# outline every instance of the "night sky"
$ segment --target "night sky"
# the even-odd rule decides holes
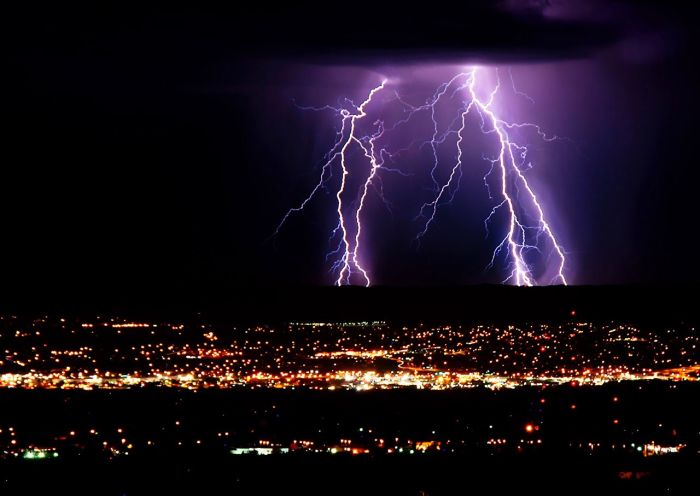
[[[530,111],[546,128],[571,138],[575,146],[555,146],[544,156],[538,181],[568,250],[574,284],[693,283],[700,275],[700,265],[693,259],[698,244],[696,131],[699,112],[695,16],[678,2],[553,1],[465,2],[454,8],[433,1],[422,8],[385,6],[368,15],[371,2],[355,3],[342,15],[335,4],[320,9],[301,2],[277,7],[181,8],[38,6],[8,15],[10,56],[4,72],[3,113],[0,279],[4,299],[71,299],[231,292],[241,288],[330,284],[325,259],[332,201],[322,194],[305,214],[294,217],[275,240],[268,239],[285,211],[302,200],[315,183],[320,158],[331,143],[334,122],[326,117],[298,110],[293,101],[322,106],[344,96],[358,98],[376,75],[450,74],[453,68],[475,63],[511,67],[520,88],[536,100]],[[480,223],[465,201],[441,210],[436,227],[419,251],[410,243],[413,213],[400,210],[405,200],[396,188],[394,217],[378,213],[372,265],[376,281],[387,286],[498,283],[498,274],[484,272],[482,261],[493,247],[464,226]]]

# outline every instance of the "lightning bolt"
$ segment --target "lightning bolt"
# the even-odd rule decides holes
[[[561,138],[547,135],[537,124],[510,122],[502,118],[495,104],[502,86],[500,76],[496,69],[496,82],[491,87],[481,82],[485,68],[473,67],[440,84],[423,105],[414,106],[403,100],[395,90],[395,99],[408,113],[389,126],[379,117],[372,123],[373,131],[363,135],[358,130],[358,123],[368,117],[368,108],[377,94],[390,84],[386,79],[370,90],[363,102],[357,107],[350,100],[347,106],[301,107],[317,111],[332,110],[341,118],[336,140],[325,157],[319,179],[310,193],[299,205],[288,210],[275,230],[276,235],[291,215],[302,211],[320,190],[324,189],[332,174],[333,167],[338,164],[341,172],[339,186],[335,192],[337,224],[331,235],[339,243],[326,259],[335,258],[331,270],[336,273],[335,284],[339,286],[359,282],[368,287],[371,283],[370,274],[362,263],[364,212],[370,189],[374,186],[382,200],[386,203],[382,190],[376,187],[380,170],[398,172],[402,171],[385,167],[385,157],[393,158],[404,149],[391,151],[377,143],[389,140],[391,133],[407,126],[411,120],[427,115],[432,132],[428,138],[411,140],[411,146],[430,147],[429,175],[433,185],[433,197],[420,207],[416,219],[423,219],[423,224],[414,240],[420,243],[435,222],[439,207],[452,201],[458,191],[462,176],[465,136],[468,121],[475,118],[483,135],[494,137],[497,150],[496,157],[483,156],[491,165],[483,179],[489,198],[493,200],[489,184],[492,174],[498,172],[498,199],[483,222],[489,236],[489,225],[502,210],[506,212],[506,227],[504,236],[494,249],[487,268],[492,268],[501,254],[505,255],[508,269],[504,283],[531,286],[538,284],[537,262],[546,269],[554,264],[554,275],[548,283],[566,284],[566,252],[551,228],[542,205],[525,174],[532,166],[528,161],[528,143],[522,144],[517,137],[524,131],[531,131],[544,141],[553,141]],[[370,169],[360,186],[355,201],[347,203],[348,178],[360,169],[347,158],[353,146],[359,148]],[[438,179],[440,164],[438,151],[450,135],[456,135],[456,155],[446,179],[441,183]],[[442,131],[436,108],[444,102],[456,105],[457,115]],[[534,103],[528,95],[517,90],[510,69],[508,73],[512,93]]]
[[[368,140],[363,136],[357,136],[357,122],[367,116],[366,108],[380,90],[384,89],[388,82],[385,78],[379,85],[371,89],[365,100],[358,106],[353,109],[342,107],[305,107],[311,110],[332,110],[341,117],[341,125],[337,135],[337,139],[326,156],[326,160],[321,169],[319,180],[309,194],[299,205],[288,210],[278,225],[273,235],[277,235],[290,216],[295,213],[301,212],[324,186],[331,174],[333,164],[339,161],[341,172],[341,180],[335,195],[338,223],[331,236],[332,239],[339,234],[340,240],[338,248],[329,255],[341,253],[332,267],[339,272],[334,284],[339,286],[351,283],[352,273],[359,273],[368,287],[371,283],[367,270],[359,262],[360,242],[362,228],[361,215],[368,190],[382,164],[375,153],[375,140],[381,136],[381,129]],[[352,145],[358,145],[370,162],[370,173],[363,186],[359,206],[356,210],[355,219],[356,226],[354,239],[350,236],[348,223],[345,216],[343,199],[349,174],[348,155]],[[355,106],[350,101],[351,107]]]
[[[371,102],[375,94],[386,86],[387,80],[383,80],[380,85],[372,89],[367,97],[358,108],[356,114],[344,114],[350,121],[350,129],[347,139],[341,149],[340,160],[342,171],[341,185],[336,194],[337,202],[337,208],[344,252],[341,258],[341,269],[336,280],[336,285],[350,284],[350,279],[353,264],[363,276],[367,287],[371,282],[365,269],[359,264],[357,254],[361,229],[360,216],[361,207],[365,197],[368,186],[375,174],[378,167],[374,153],[373,137],[370,141],[371,156],[360,140],[356,135],[356,124],[358,120],[366,117],[365,107]],[[342,209],[342,195],[345,189],[348,174],[347,161],[347,152],[352,141],[356,143],[364,150],[366,155],[370,157],[371,163],[371,170],[370,175],[365,183],[361,206],[357,210],[356,245],[353,251],[348,235],[348,231]]]
[[[497,163],[501,173],[501,192],[503,200],[500,205],[506,205],[509,213],[509,226],[507,235],[499,246],[503,246],[507,242],[513,266],[509,279],[514,278],[517,285],[532,285],[536,282],[524,257],[524,251],[530,249],[538,249],[537,242],[542,234],[547,237],[558,259],[556,278],[561,284],[567,285],[564,270],[566,259],[563,248],[553,233],[538,199],[526,178],[516,157],[516,151],[523,163],[526,158],[528,150],[526,146],[515,143],[508,134],[510,129],[533,128],[544,140],[557,139],[547,137],[537,125],[530,123],[510,123],[500,119],[492,108],[495,97],[500,87],[499,77],[487,103],[482,101],[476,95],[476,70],[475,68],[469,86],[469,92],[481,115],[487,119],[492,129],[497,134],[500,146]],[[524,223],[516,212],[515,202],[508,190],[507,181],[509,170],[514,174],[516,185],[525,189],[530,201],[536,212],[536,226],[529,226]],[[535,244],[528,244],[528,230],[534,230]],[[496,247],[492,261],[500,248]]]

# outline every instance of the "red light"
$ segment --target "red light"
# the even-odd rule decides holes
[[[531,424],[527,424],[525,427],[525,431],[528,433],[532,433],[535,429],[533,425]]]

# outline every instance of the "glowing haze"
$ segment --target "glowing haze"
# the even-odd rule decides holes
[[[506,105],[501,95],[505,92],[533,103],[529,96],[518,90],[509,70],[475,66],[465,69],[442,83],[419,105],[412,103],[400,93],[396,82],[386,78],[380,79],[359,102],[339,98],[337,104],[300,109],[333,114],[337,122],[336,139],[325,156],[318,179],[307,196],[285,213],[274,234],[278,234],[290,216],[303,212],[309,203],[323,190],[332,189],[335,204],[332,211],[338,222],[330,235],[331,247],[327,256],[334,285],[370,285],[374,282],[368,265],[371,259],[372,246],[365,236],[366,226],[373,221],[366,208],[369,194],[376,195],[390,208],[390,202],[384,195],[382,174],[419,175],[425,177],[431,193],[428,201],[417,204],[415,212],[416,232],[413,241],[417,249],[440,217],[440,211],[451,203],[459,191],[465,168],[471,165],[466,158],[469,147],[480,147],[481,159],[489,165],[483,177],[484,190],[492,204],[484,222],[485,238],[473,241],[491,243],[493,252],[487,269],[500,271],[504,283],[526,286],[568,283],[566,251],[553,229],[547,212],[554,205],[545,205],[528,178],[528,173],[533,166],[531,148],[534,143],[544,144],[561,138],[548,134],[537,123],[508,120]],[[411,150],[420,150],[418,170],[409,173],[402,165]],[[480,139],[466,139],[477,133]]]

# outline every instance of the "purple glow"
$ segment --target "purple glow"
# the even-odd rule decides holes
[[[363,235],[363,226],[372,221],[365,208],[368,196],[373,189],[385,203],[380,176],[385,173],[408,175],[401,167],[408,161],[401,156],[410,151],[430,150],[430,159],[419,158],[418,173],[431,177],[432,198],[417,207],[417,219],[421,224],[414,240],[419,244],[438,220],[440,207],[453,201],[459,189],[467,150],[476,146],[484,149],[482,156],[491,166],[482,179],[492,205],[484,223],[487,234],[502,225],[503,235],[495,246],[488,269],[494,268],[499,260],[503,261],[504,283],[529,286],[541,284],[567,284],[566,270],[567,266],[566,253],[547,219],[546,209],[527,178],[527,174],[532,165],[529,147],[535,139],[543,144],[560,138],[546,134],[537,124],[507,120],[504,116],[508,101],[500,97],[505,86],[513,96],[534,104],[531,98],[517,89],[509,70],[507,79],[497,69],[475,66],[458,73],[440,85],[422,105],[412,105],[399,94],[400,81],[383,78],[367,92],[359,106],[346,98],[338,106],[300,107],[315,111],[332,111],[340,120],[336,140],[326,155],[318,181],[307,197],[284,215],[275,232],[279,231],[292,213],[301,212],[320,191],[334,186],[336,225],[330,240],[338,245],[328,256],[336,285],[362,284],[368,287],[372,282],[367,263],[371,250]],[[340,177],[337,185],[330,185],[334,170]],[[450,164],[445,168],[445,155],[450,153]],[[389,160],[398,167],[386,167]],[[475,132],[480,137],[469,140]]]

